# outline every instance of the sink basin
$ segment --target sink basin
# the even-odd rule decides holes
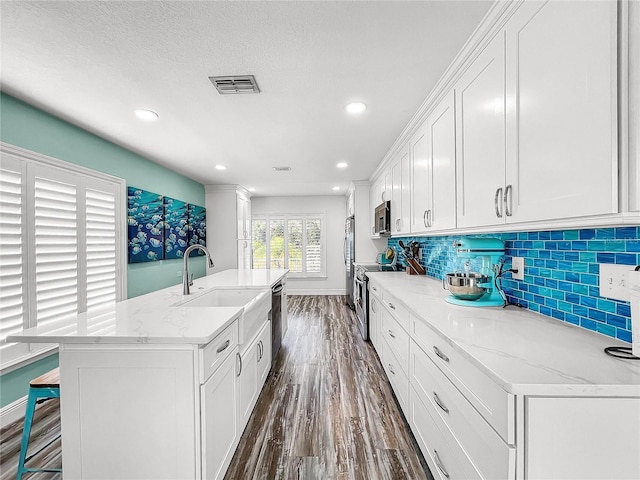
[[[264,290],[246,289],[215,289],[190,300],[185,301],[180,304],[181,307],[214,307],[237,306],[245,307],[257,297],[264,293]]]

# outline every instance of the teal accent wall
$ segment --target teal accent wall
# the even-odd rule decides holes
[[[110,142],[70,123],[47,113],[3,92],[0,92],[0,141],[125,179],[127,186],[133,186],[165,195],[193,204],[205,206],[205,193],[203,185]],[[127,271],[127,295],[130,298],[181,283],[182,260],[177,259],[129,265]],[[58,364],[55,356],[0,376],[0,408],[27,394],[29,380]],[[196,278],[206,275],[205,257],[195,257],[190,260],[190,270]]]

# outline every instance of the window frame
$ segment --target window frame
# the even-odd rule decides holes
[[[299,221],[302,220],[302,272],[294,272],[290,270],[288,274],[288,278],[298,278],[302,279],[309,278],[327,278],[326,269],[327,269],[326,246],[326,219],[324,213],[285,214],[279,213],[267,213],[263,214],[253,214],[251,219],[252,225],[252,232],[254,231],[253,226],[253,221],[265,221],[265,230],[267,237],[265,240],[266,249],[265,250],[266,256],[265,269],[270,269],[271,257],[271,221],[284,221],[284,256],[285,268],[289,269],[289,220]],[[307,272],[307,258],[306,254],[307,238],[307,233],[306,229],[308,220],[320,220],[321,227],[320,230],[320,257],[321,265],[320,272],[314,273]],[[253,258],[253,237],[252,240],[252,256]]]
[[[19,166],[21,177],[21,190],[22,262],[23,329],[37,327],[37,318],[33,312],[36,300],[36,293],[33,284],[35,277],[34,242],[35,228],[33,220],[34,211],[33,184],[31,180],[35,173],[43,168],[57,176],[74,176],[77,186],[76,205],[81,206],[85,217],[77,216],[76,220],[78,232],[86,228],[86,189],[95,189],[96,184],[110,184],[115,198],[115,232],[116,302],[127,298],[127,270],[126,207],[127,196],[125,179],[117,177],[19,147],[0,141],[0,152],[2,163],[17,171]],[[58,345],[26,343],[15,343],[11,346],[6,348],[0,360],[0,373],[4,374],[51,353],[57,349]],[[78,235],[78,286],[86,279],[87,260],[84,235]],[[78,288],[78,312],[86,311],[86,292]]]

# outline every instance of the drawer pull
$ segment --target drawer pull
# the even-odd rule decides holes
[[[395,310],[396,308],[393,304],[389,302],[388,304],[391,309]]]
[[[449,358],[443,353],[442,353],[438,347],[434,345],[433,348],[433,350],[437,356],[446,362],[449,362]]]
[[[377,291],[377,287],[373,286],[370,287],[375,291]]]
[[[439,397],[435,391],[434,390],[433,395],[434,400],[439,407],[446,413],[449,414],[449,409],[444,405]]]
[[[393,366],[390,364],[388,364],[389,370],[394,376],[395,374],[395,373],[393,369]]]
[[[451,477],[442,464],[442,463],[440,459],[436,450],[434,448],[434,459],[437,467],[446,478],[447,478]]]
[[[392,338],[396,338],[396,337],[392,330],[388,330],[389,336]]]
[[[216,351],[217,353],[221,353],[222,352],[228,348],[230,344],[230,340],[228,338],[223,345],[219,347]]]
[[[259,363],[261,361],[263,353],[262,352],[262,341],[259,341],[257,345],[258,351],[258,355],[257,362]]]

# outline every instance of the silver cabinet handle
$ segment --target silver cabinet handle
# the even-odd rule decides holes
[[[500,218],[503,216],[501,206],[503,200],[501,197],[499,202],[498,198],[502,196],[503,188],[501,187],[496,190],[496,191],[494,199],[495,211],[497,217]]]
[[[509,217],[512,216],[513,211],[512,213],[513,201],[512,199],[513,195],[513,190],[512,185],[507,185],[505,190],[504,199],[504,205],[505,215]]]
[[[392,330],[388,330],[389,336],[392,338],[396,338],[396,337]]]
[[[449,410],[444,404],[439,397],[435,391],[434,390],[433,395],[434,400],[436,403],[444,412],[448,414],[449,412]]]
[[[222,352],[229,347],[230,343],[230,341],[228,338],[223,345],[219,347],[216,351],[217,353],[221,353]]]
[[[377,291],[377,287],[373,286],[371,286],[372,290]]]
[[[388,302],[389,307],[394,310],[397,308],[392,304],[393,303]]]
[[[434,459],[437,467],[446,478],[449,478],[450,476],[446,469],[444,468],[436,450],[434,448]]]
[[[428,227],[428,214],[429,210],[425,210],[423,216],[423,222],[425,227]]]
[[[375,309],[375,305],[373,302],[371,305],[371,309],[373,313],[377,313]]]
[[[393,369],[393,366],[390,364],[388,364],[389,370],[394,376],[395,374],[395,373]]]
[[[242,363],[242,358],[240,354],[241,353],[236,353],[239,364],[239,370],[236,376],[238,377],[241,375],[242,371],[243,364]]]
[[[432,211],[430,208],[428,211],[427,217],[428,225],[426,226],[431,227],[432,227]]]
[[[449,362],[449,358],[443,353],[440,350],[437,346],[433,346],[433,350],[439,358],[440,358],[446,362]]]
[[[259,363],[261,361],[263,353],[262,350],[262,341],[259,341],[257,345],[258,349],[258,355],[257,362]]]

